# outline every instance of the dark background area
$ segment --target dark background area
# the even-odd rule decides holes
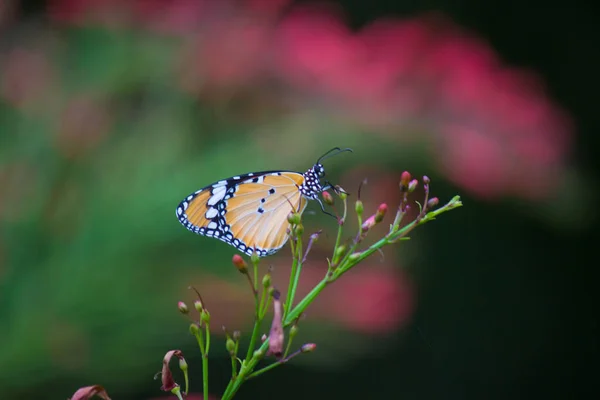
[[[435,250],[420,255],[430,270],[435,266],[435,272],[421,283],[417,313],[411,326],[384,339],[385,351],[350,362],[334,370],[323,371],[292,364],[249,383],[242,389],[239,398],[284,398],[288,399],[321,398],[476,399],[540,398],[553,399],[590,397],[598,390],[598,322],[595,291],[598,279],[596,254],[595,214],[589,216],[590,222],[578,229],[558,229],[550,224],[540,223],[534,206],[522,211],[519,203],[498,201],[484,202],[466,194],[463,198],[467,208],[440,219],[439,223],[428,228],[428,244]],[[600,127],[598,108],[600,57],[597,28],[598,14],[592,2],[574,1],[556,3],[464,0],[458,1],[358,1],[341,1],[351,26],[355,28],[382,16],[410,16],[427,12],[441,12],[489,43],[509,65],[536,70],[546,83],[548,93],[573,116],[578,134],[572,158],[580,167],[592,192],[598,191],[598,134]],[[116,398],[146,398],[159,395],[149,380],[127,387],[130,394],[108,391]],[[24,16],[42,16],[46,5],[43,1],[22,1],[20,6]],[[440,185],[440,197],[457,192],[454,187]],[[445,241],[447,235],[458,235],[461,240]],[[212,387],[225,385],[227,381],[215,382]]]

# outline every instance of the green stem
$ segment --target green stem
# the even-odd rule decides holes
[[[260,305],[257,297],[255,300],[255,321],[248,349],[246,356],[246,360],[251,358],[254,351],[255,344],[260,332],[260,327],[262,320],[260,313],[260,308],[259,310]]]
[[[202,332],[199,330],[195,335],[201,352],[202,358],[203,386],[204,400],[208,400],[208,356],[206,351],[205,344]]]
[[[343,268],[336,269],[333,275],[327,274],[285,317],[283,323],[284,328],[291,325],[306,309],[323,290],[328,284],[334,281],[345,272],[371,254],[388,244],[405,236],[416,227],[432,220],[442,213],[458,207],[462,206],[459,196],[455,196],[451,201],[444,206],[428,213],[397,231],[389,234],[375,243],[368,249],[361,253],[360,257],[351,262],[346,265],[339,265]],[[282,364],[281,362],[276,362],[254,373],[253,371],[261,357],[254,356],[251,358],[247,357],[242,367],[238,376],[230,381],[221,400],[230,400],[237,392],[245,380],[255,377]],[[267,338],[259,348],[260,354],[265,354],[268,349],[269,339]],[[297,252],[294,252],[295,262],[300,257]]]
[[[299,302],[284,320],[283,323],[284,327],[288,326],[296,320],[305,310],[319,294],[326,286],[326,285],[332,281],[326,276]]]
[[[285,319],[291,309],[297,288],[299,281],[302,265],[303,251],[302,238],[298,235],[295,246],[295,251],[290,278],[286,302],[285,304],[283,318]]]
[[[209,400],[208,381],[208,354],[203,354],[202,357],[203,380],[203,388],[204,400]]]

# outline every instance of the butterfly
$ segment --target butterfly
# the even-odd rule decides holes
[[[288,230],[289,226],[288,215],[292,212],[302,213],[309,200],[317,200],[323,211],[328,214],[318,196],[322,192],[332,187],[329,182],[320,180],[325,177],[325,170],[322,164],[322,160],[343,152],[353,152],[350,148],[342,149],[336,147],[322,155],[313,166],[303,173],[291,171],[272,171],[252,172],[218,181],[192,193],[180,202],[176,209],[176,215],[180,223],[189,230],[197,234],[218,239],[234,247],[238,250],[248,255],[255,253],[260,257],[272,255],[285,245],[289,237]]]

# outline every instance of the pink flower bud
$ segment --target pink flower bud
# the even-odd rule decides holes
[[[239,254],[235,254],[232,258],[232,262],[233,264],[238,270],[240,272],[243,274],[247,274],[247,264],[245,261]]]
[[[375,223],[380,223],[383,219],[388,209],[388,208],[387,204],[383,203],[381,204],[380,204],[377,211],[375,215]]]
[[[189,311],[188,307],[183,301],[179,301],[177,305],[180,312],[185,315],[189,313]]]
[[[399,184],[401,192],[405,192],[408,191],[409,184],[411,180],[411,175],[408,171],[404,171],[401,175],[400,182],[400,184]]]
[[[271,354],[278,358],[282,357],[284,342],[284,334],[282,322],[282,305],[280,299],[280,294],[277,290],[273,294],[273,305],[274,309],[273,320],[269,334],[269,349],[268,354]]]
[[[408,192],[411,193],[416,189],[418,185],[418,180],[416,179],[412,179],[414,180],[411,180],[408,186]]]
[[[313,352],[316,348],[317,347],[316,344],[312,343],[306,343],[308,344],[304,344],[301,348],[301,352],[304,353]]]
[[[432,197],[427,203],[427,207],[428,209],[436,207],[439,203],[439,199],[436,197]]]
[[[332,195],[328,192],[327,191],[323,191],[322,194],[323,199],[325,203],[326,204],[331,206],[334,205],[334,199]]]

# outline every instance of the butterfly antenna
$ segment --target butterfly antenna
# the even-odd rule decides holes
[[[321,164],[322,161],[326,159],[344,152],[352,152],[354,151],[350,148],[340,149],[339,147],[335,147],[324,154],[317,160],[317,164]]]

